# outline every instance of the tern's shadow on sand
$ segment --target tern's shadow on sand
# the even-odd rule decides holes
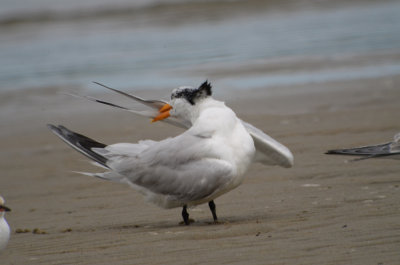
[[[256,214],[250,216],[236,215],[226,216],[220,217],[218,223],[213,223],[212,218],[208,218],[194,219],[196,221],[187,226],[179,223],[181,221],[178,217],[176,220],[158,221],[150,221],[147,223],[135,223],[133,220],[132,223],[118,224],[104,227],[103,229],[118,230],[142,230],[144,229],[149,231],[158,230],[178,228],[203,227],[230,225],[234,225],[254,223],[268,222],[268,220],[277,219],[266,213]]]

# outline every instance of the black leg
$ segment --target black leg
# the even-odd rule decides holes
[[[187,207],[188,206],[184,205],[182,211],[182,215],[185,225],[189,225],[190,224],[189,215],[187,211]]]
[[[214,222],[217,222],[218,220],[216,213],[216,206],[213,200],[211,200],[208,204],[213,216]]]

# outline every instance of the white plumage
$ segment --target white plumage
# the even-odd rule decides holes
[[[5,202],[3,198],[0,195],[0,251],[4,250],[6,247],[8,243],[10,236],[10,229],[8,224],[5,218],[5,212],[10,211],[10,209],[4,205]]]
[[[185,223],[189,223],[186,207],[208,202],[215,221],[216,217],[214,199],[240,185],[249,166],[255,160],[271,165],[292,166],[293,157],[288,149],[253,126],[238,119],[234,112],[222,102],[216,100],[211,97],[211,85],[205,81],[199,88],[181,87],[173,91],[169,105],[166,109],[160,108],[159,101],[138,100],[157,110],[149,115],[157,120],[171,120],[175,126],[190,127],[180,135],[160,141],[144,140],[135,144],[129,143],[119,143],[107,146],[84,136],[75,133],[62,126],[49,125],[50,129],[74,148],[91,158],[109,171],[101,173],[84,173],[117,182],[125,183],[135,188],[145,195],[148,200],[164,208],[183,207],[183,216]],[[256,158],[256,147],[259,152]],[[119,106],[111,104],[115,107],[124,108]],[[101,103],[105,102],[94,100]]]

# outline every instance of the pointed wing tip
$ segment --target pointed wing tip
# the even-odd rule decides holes
[[[105,85],[101,83],[96,81],[93,81],[91,82],[95,84],[103,87],[111,90],[115,90],[113,89],[112,88]]]
[[[94,173],[79,171],[71,171],[72,173],[84,175],[86,176],[97,177],[97,175],[98,174]]]
[[[286,159],[288,160],[284,161],[286,162],[281,165],[286,168],[290,168],[294,166],[294,158],[293,154],[289,151],[286,155]]]
[[[45,126],[53,132],[53,133],[58,134],[60,130],[59,126],[57,126],[52,124],[48,124]]]
[[[325,154],[338,154],[334,151],[336,150],[327,150],[327,151],[323,153]]]
[[[295,164],[294,163],[294,159],[290,160],[290,162],[287,167],[288,168],[290,168],[294,166]]]
[[[364,154],[360,154],[349,152],[354,149],[331,149],[333,150],[328,150],[323,154],[334,155],[362,155]]]

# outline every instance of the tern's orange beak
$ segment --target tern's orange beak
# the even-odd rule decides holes
[[[172,106],[168,104],[165,104],[164,106],[159,109],[159,115],[158,115],[151,121],[154,122],[168,118],[170,116],[170,112],[169,112],[172,108]]]

